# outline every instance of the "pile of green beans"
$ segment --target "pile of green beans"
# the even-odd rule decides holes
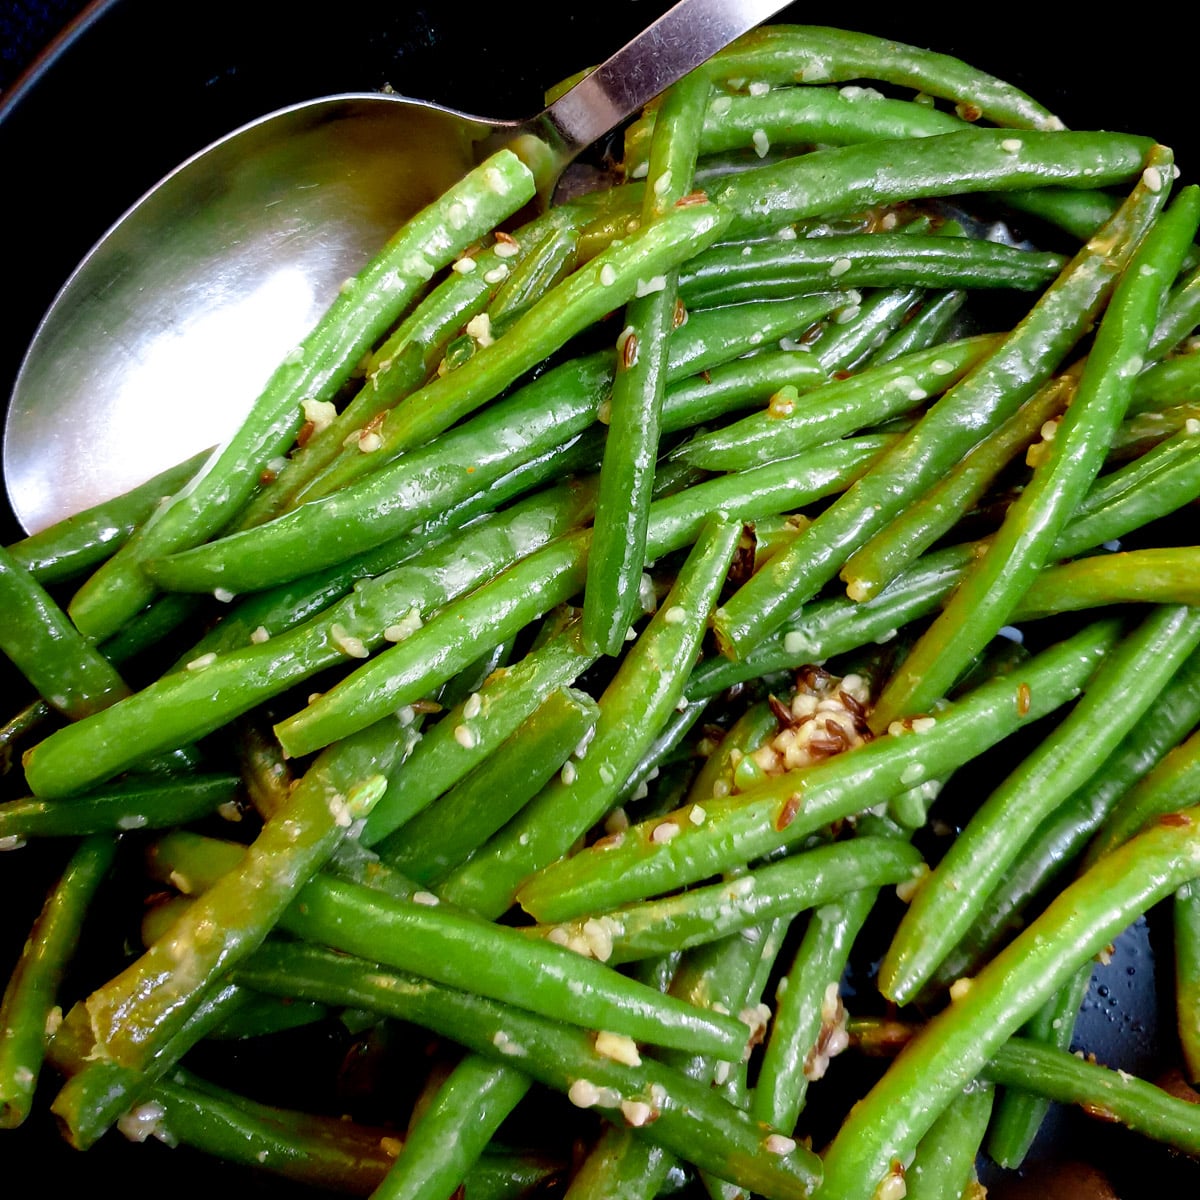
[[[1052,1103],[1118,1123],[1184,1158],[1200,1159],[1200,1108],[1163,1087],[1166,1066],[1200,1084],[1200,427],[1200,188],[1152,136],[1068,129],[1033,97],[956,59],[860,33],[784,24],[757,29],[677,83],[626,128],[621,178],[528,220],[532,172],[503,150],[398,231],[276,374],[230,444],[0,552],[0,647],[25,684],[0,732],[0,849],[18,857],[33,843],[62,865],[0,998],[0,1134],[53,1119],[71,1146],[156,1137],[332,1193],[400,1200],[709,1196],[716,1200],[973,1200],[1025,1160]],[[1174,954],[1158,985],[1173,1015],[1161,1060],[1076,1058],[1080,1005],[1145,917]],[[231,1042],[266,1056],[334,1039],[377,1080],[369,1095],[344,1085],[353,1070],[317,1072],[294,1101],[209,1068]]]

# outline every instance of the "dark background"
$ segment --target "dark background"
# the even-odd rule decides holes
[[[285,103],[338,90],[372,90],[388,82],[399,91],[489,115],[521,117],[539,109],[542,90],[563,76],[603,58],[666,7],[665,0],[605,0],[597,4],[531,2],[505,6],[340,0],[320,11],[281,0],[207,0],[202,4],[141,0],[105,0],[88,8],[70,36],[58,35],[83,6],[77,1],[0,0],[0,228],[5,238],[9,301],[0,330],[0,397],[6,396],[28,339],[60,283],[107,225],[169,168],[220,134]],[[1047,13],[1048,5],[981,8],[857,4],[834,12],[796,4],[780,18],[841,24],[949,52],[1023,87],[1077,128],[1110,127],[1151,134],[1173,145],[1186,176],[1193,179],[1199,150],[1194,122],[1191,30],[1132,18],[1101,25],[1074,11]],[[110,1136],[85,1157],[65,1149],[45,1116],[46,1099],[29,1129],[0,1135],[0,1197],[59,1193],[67,1184],[110,1182],[119,1170],[126,1196],[167,1190],[184,1200],[225,1186],[232,1195],[295,1196],[294,1186],[258,1181],[154,1144],[136,1148]],[[1125,1199],[1196,1192],[1196,1173],[1172,1187],[1170,1167],[1154,1147],[1092,1122],[1075,1148],[1097,1162],[1124,1159]],[[16,863],[0,855],[0,910],[5,912],[1,950],[19,947],[54,863],[39,878],[15,877]],[[1094,1003],[1094,1019],[1117,1028],[1152,1024],[1153,996],[1142,990],[1120,1010]],[[15,537],[11,516],[0,497],[0,532]],[[37,55],[58,37],[56,52],[28,72]],[[26,1184],[18,1177],[24,1164],[37,1171]],[[1149,1070],[1153,1057],[1143,1044],[1137,1048]],[[549,31],[547,57],[539,31]]]

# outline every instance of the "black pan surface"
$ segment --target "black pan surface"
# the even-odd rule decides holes
[[[217,136],[269,110],[312,96],[384,86],[490,116],[524,116],[540,108],[543,88],[608,54],[667,7],[665,0],[467,5],[346,0],[317,10],[282,0],[208,0],[204,3],[163,4],[160,0],[98,0],[0,97],[0,228],[7,239],[8,299],[0,326],[0,396],[6,398],[30,335],[63,279],[105,228],[167,170]],[[1156,9],[1103,20],[1094,8],[1011,5],[973,10],[957,6],[851,6],[831,10],[796,4],[777,18],[857,28],[955,54],[1024,88],[1077,128],[1114,128],[1152,135],[1172,146],[1187,178],[1196,178],[1200,147],[1194,116],[1191,32]],[[46,1112],[50,1094],[20,1131],[0,1133],[0,1196],[64,1195],[81,1184],[124,1195],[313,1197],[320,1194],[153,1143],[135,1147],[112,1134],[84,1156],[65,1147]],[[1171,1064],[1174,1045],[1161,991],[1170,952],[1155,945],[1152,920],[1127,934],[1104,984],[1097,979],[1079,1030],[1080,1045],[1152,1077]],[[1021,1178],[992,1183],[992,1197],[1094,1195],[1085,1190],[1053,1192],[1042,1176],[1052,1163],[1071,1159],[1106,1171],[1123,1200],[1200,1194],[1200,1166],[1076,1114],[1058,1113]],[[0,961],[11,962],[59,862],[56,854],[32,850],[0,857]],[[326,1043],[305,1041],[303,1060],[285,1043],[272,1063],[228,1061],[229,1069],[276,1070],[281,1100],[302,1093],[311,1080],[336,1070],[346,1047],[332,1032]],[[0,6],[0,31],[29,16],[19,1]],[[12,513],[0,496],[0,528],[6,542],[18,535]],[[34,36],[58,32],[39,11]],[[79,7],[67,0],[50,18],[67,17]],[[107,931],[117,946],[124,931]]]

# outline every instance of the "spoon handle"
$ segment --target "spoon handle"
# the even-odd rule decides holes
[[[554,130],[563,165],[639,109],[663,90],[744,33],[785,7],[784,0],[681,0],[554,102],[538,119],[544,137],[547,124]]]

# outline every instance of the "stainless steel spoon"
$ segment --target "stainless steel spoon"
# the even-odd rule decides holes
[[[313,325],[346,277],[355,273],[398,225],[498,146],[513,145],[537,171],[543,200],[576,156],[689,70],[785,5],[781,0],[682,0],[540,114],[527,121],[493,121],[394,94],[343,94],[294,105],[247,124],[187,160],[132,206],[93,247],[64,285],[39,326],[15,381],[3,448],[4,476],[15,515],[30,532],[122,492],[232,433],[278,361]]]

